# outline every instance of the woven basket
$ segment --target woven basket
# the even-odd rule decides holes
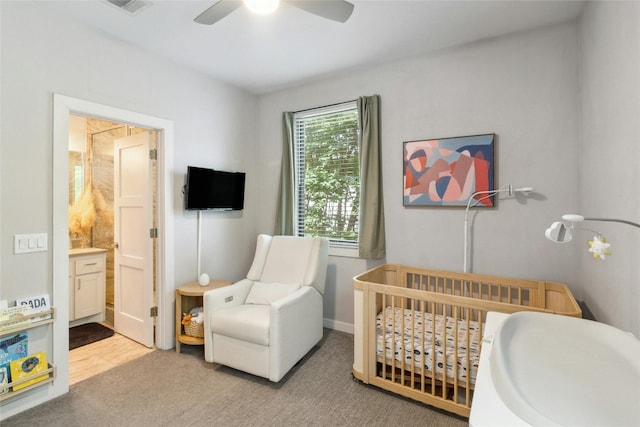
[[[184,325],[184,330],[186,335],[198,338],[203,338],[204,336],[204,323],[197,323],[192,321],[188,325]]]

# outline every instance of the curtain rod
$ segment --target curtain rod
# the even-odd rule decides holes
[[[354,99],[354,100],[339,102],[322,106],[318,107],[309,108],[301,110],[295,111],[292,113],[295,114],[310,111],[325,108],[331,107],[339,105],[357,101],[357,99]]]

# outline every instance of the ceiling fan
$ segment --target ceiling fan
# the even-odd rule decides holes
[[[201,24],[210,25],[215,23],[223,18],[238,8],[244,3],[250,10],[257,13],[266,14],[270,13],[276,10],[280,0],[219,0],[195,18],[194,21]],[[351,15],[354,8],[353,4],[344,0],[303,0],[299,1],[289,0],[282,0],[282,2],[324,18],[343,23],[347,21]]]

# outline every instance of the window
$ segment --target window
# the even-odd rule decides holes
[[[333,255],[355,255],[349,251],[356,249],[357,254],[359,226],[359,203],[360,195],[358,133],[358,114],[355,101],[337,105],[295,113],[294,118],[295,160],[295,189],[296,207],[295,234],[299,236],[321,236],[329,239]]]

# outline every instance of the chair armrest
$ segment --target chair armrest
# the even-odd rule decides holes
[[[218,310],[240,305],[244,303],[253,284],[252,280],[244,279],[231,285],[211,290],[204,293],[203,298],[203,303],[205,319],[204,326],[204,340],[205,360],[208,362],[213,362],[213,353],[212,334],[210,321],[212,313]]]
[[[247,279],[244,279],[231,285],[207,291],[203,296],[203,302],[205,314],[213,312],[217,310],[243,304],[254,282]]]
[[[271,310],[272,314],[279,312],[284,313],[290,312],[301,304],[317,302],[319,300],[315,297],[320,297],[321,302],[321,297],[315,288],[308,286],[303,286],[294,292],[286,296],[275,301],[271,305]]]
[[[316,327],[318,324],[321,330],[322,328],[323,303],[321,294],[317,290],[311,286],[304,286],[291,294],[272,303],[270,313],[271,319],[270,324],[271,332],[271,337],[284,337],[288,339],[294,338],[301,331],[308,327]]]
[[[271,349],[270,366],[270,380],[276,382],[280,380],[284,374],[316,344],[323,338],[323,297],[313,286],[303,286],[301,289],[271,304],[270,319],[270,345]]]

